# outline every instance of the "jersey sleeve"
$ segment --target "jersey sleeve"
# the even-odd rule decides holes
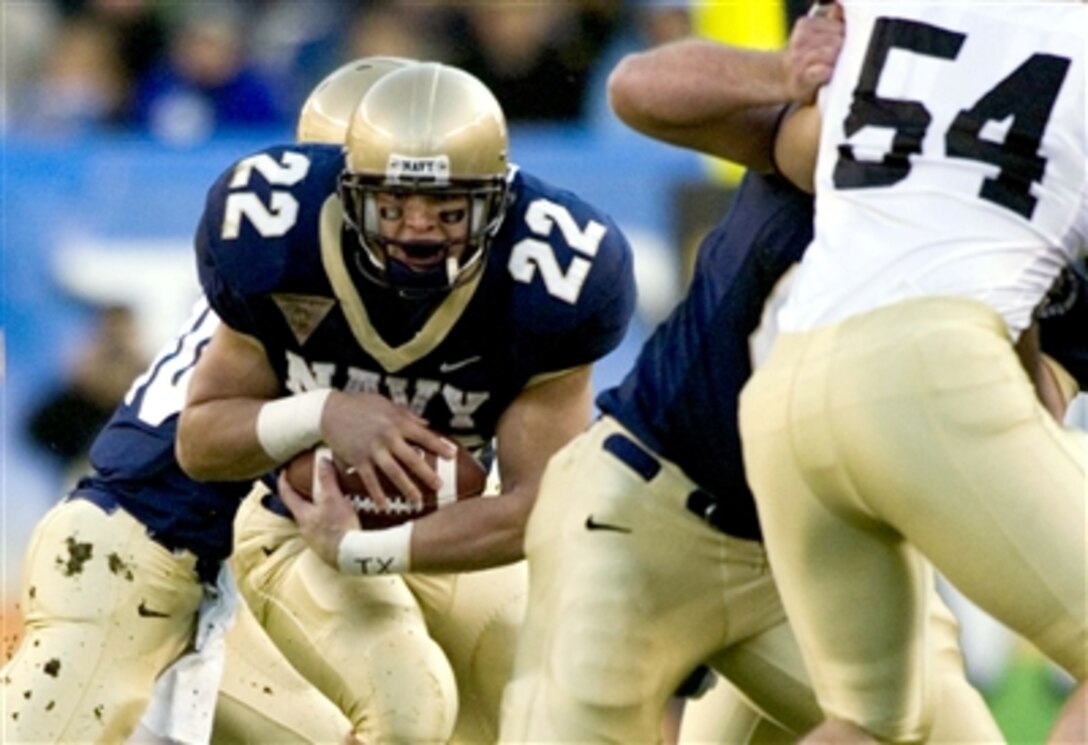
[[[300,147],[285,146],[270,148],[241,159],[220,175],[209,191],[195,237],[198,277],[211,306],[226,324],[240,332],[255,335],[256,323],[253,307],[261,297],[282,287],[296,273],[291,264],[304,249],[304,244],[314,242],[316,216],[339,161],[336,149],[314,146]]]
[[[204,213],[198,226],[195,238],[198,276],[204,293],[215,312],[228,326],[237,331],[252,335],[255,329],[255,321],[245,301],[244,296],[231,285],[229,272],[224,272],[217,261],[218,255],[223,249],[215,234],[213,223],[215,219],[214,210],[208,208]]]
[[[616,226],[612,225],[601,247],[583,292],[585,309],[567,337],[561,341],[555,357],[562,369],[592,362],[608,354],[620,344],[627,330],[636,305],[637,296],[632,251],[626,239]]]
[[[610,217],[570,193],[525,176],[519,184],[518,209],[508,216],[511,226],[508,267],[520,284],[524,356],[535,361],[533,374],[552,372],[592,363],[617,347],[623,338],[637,302],[632,250],[622,231]]]

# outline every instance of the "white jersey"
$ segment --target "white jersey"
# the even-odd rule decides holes
[[[820,98],[824,121],[816,175],[816,233],[778,322],[785,331],[803,331],[909,298],[939,295],[971,298],[984,302],[1004,317],[1013,339],[1030,324],[1032,312],[1062,267],[1084,251],[1088,226],[1085,113],[1086,6],[1079,2],[922,2],[845,0],[847,37],[833,77]]]

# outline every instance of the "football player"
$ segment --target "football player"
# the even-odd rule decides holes
[[[693,706],[714,722],[683,722],[681,742],[787,741],[823,720],[766,560],[754,502],[745,480],[736,421],[737,399],[769,321],[786,276],[812,238],[813,200],[780,177],[749,173],[735,197],[730,213],[703,241],[688,294],[669,319],[653,333],[625,381],[597,398],[603,418],[555,456],[546,471],[525,541],[531,576],[527,618],[504,714],[502,740],[508,742],[555,740],[644,741],[653,737],[668,691],[695,665],[707,661],[730,681]],[[841,39],[841,24],[822,22],[808,35],[794,35],[788,53],[753,52],[695,40],[628,57],[609,79],[612,104],[621,119],[645,134],[769,171],[777,123],[794,91],[821,81],[820,72],[806,85],[804,78],[818,64],[829,74]],[[1001,741],[1001,735],[981,698],[966,682],[953,617],[933,594],[919,652],[931,663],[938,704],[935,741]],[[791,113],[778,142],[779,160],[786,159],[798,186],[810,191],[813,156],[810,112]],[[1047,321],[1049,348],[1066,363],[1078,345]],[[760,721],[730,686],[772,718]],[[791,55],[799,79],[781,80]],[[1068,363],[1088,383],[1088,366]]]
[[[341,742],[351,727],[336,707],[293,670],[242,605],[233,619],[234,589],[223,563],[230,551],[232,519],[251,482],[197,483],[182,473],[174,457],[175,428],[193,367],[220,322],[202,299],[177,338],[167,344],[145,373],[137,379],[90,451],[94,470],[44,516],[32,535],[25,562],[22,603],[27,633],[4,670],[3,742],[123,742],[134,729],[155,689],[153,702],[134,741],[207,742],[213,725],[215,742]],[[298,135],[303,139],[342,143],[349,114],[366,89],[386,73],[410,63],[405,59],[371,58],[346,65],[327,77],[309,97],[300,117]]]
[[[224,321],[197,366],[177,435],[180,461],[190,476],[209,481],[252,478],[323,442],[345,466],[356,470],[377,502],[398,492],[410,500],[440,484],[417,448],[450,457],[452,439],[487,456],[493,440],[503,489],[498,497],[466,500],[397,527],[363,531],[329,468],[319,470],[327,495],[308,503],[281,481],[248,496],[235,522],[238,583],[254,614],[296,667],[339,705],[364,741],[492,741],[524,601],[523,528],[543,465],[551,453],[587,426],[591,412],[591,364],[620,343],[635,303],[630,246],[611,219],[584,201],[509,164],[507,132],[501,107],[484,85],[463,70],[423,63],[390,73],[366,94],[352,118],[344,152],[340,148],[287,146],[268,149],[235,163],[212,187],[198,233],[199,274],[212,306]]]
[[[819,137],[815,234],[778,319],[780,333],[765,364],[756,371],[741,396],[740,419],[744,456],[782,596],[828,719],[811,738],[868,737],[885,741],[921,741],[930,735],[937,699],[916,641],[930,609],[928,561],[982,608],[1033,643],[1080,682],[1052,737],[1084,742],[1088,667],[1088,587],[1085,526],[1088,522],[1088,437],[1058,424],[1037,398],[1012,343],[1026,338],[1035,310],[1063,268],[1084,255],[1088,233],[1085,124],[1085,7],[1082,3],[976,4],[843,3],[847,31],[843,51],[820,102],[824,124]]]

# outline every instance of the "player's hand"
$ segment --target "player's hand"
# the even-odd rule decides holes
[[[329,458],[318,456],[315,461],[314,484],[312,501],[299,493],[289,484],[284,471],[280,473],[277,484],[279,495],[292,514],[307,545],[324,561],[338,569],[339,546],[346,532],[360,529],[358,518],[349,498],[340,491],[334,466]]]
[[[824,5],[816,6],[818,10],[798,20],[794,26],[785,55],[786,77],[791,96],[797,103],[806,104],[814,102],[819,88],[829,81],[843,43],[844,27],[842,6],[834,2]]]
[[[409,473],[434,490],[441,488],[441,479],[426,462],[419,448],[430,451],[446,459],[454,457],[456,453],[454,445],[428,427],[427,421],[407,408],[376,394],[334,392],[326,407],[322,425],[325,442],[345,467],[353,468],[362,480],[368,494],[381,509],[388,505],[388,497],[378,476],[380,470],[406,500],[422,502],[422,494]]]

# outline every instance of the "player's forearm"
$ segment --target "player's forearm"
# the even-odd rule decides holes
[[[783,104],[791,100],[785,53],[743,49],[701,40],[687,40],[626,56],[610,75],[608,87],[610,104],[619,118],[636,130],[658,139],[757,167],[769,167],[770,140],[777,114]]]
[[[467,500],[415,521],[411,549],[411,568],[412,572],[441,573],[479,570],[511,563],[524,558],[523,545],[525,525],[532,500],[530,494],[514,490],[498,496]]]
[[[189,477],[199,481],[229,481],[255,478],[274,468],[279,463],[265,451],[258,438],[256,424],[264,399],[238,399],[213,401],[190,406],[184,410],[179,421],[175,450],[179,464]]]

